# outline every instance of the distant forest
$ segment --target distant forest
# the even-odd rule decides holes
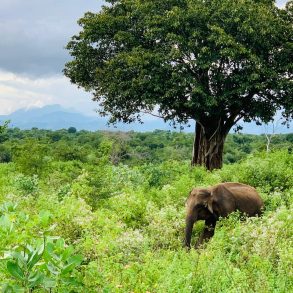
[[[34,128],[30,130],[21,130],[13,127],[0,135],[0,162],[23,161],[34,165],[38,168],[42,165],[51,160],[70,161],[80,161],[86,163],[94,163],[106,154],[113,165],[117,165],[121,163],[131,166],[139,165],[149,163],[160,163],[168,160],[187,161],[191,158],[193,134],[189,133],[156,130],[152,132],[121,132],[99,131],[94,132],[86,131],[78,131],[73,127],[56,131],[44,130]],[[245,158],[250,154],[261,151],[272,151],[286,147],[291,153],[293,144],[293,133],[289,134],[279,134],[268,138],[272,141],[268,144],[268,139],[265,135],[233,134],[229,134],[226,141],[224,152],[224,163],[229,164],[237,162]]]

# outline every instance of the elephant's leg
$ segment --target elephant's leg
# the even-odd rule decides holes
[[[202,246],[203,242],[208,241],[214,234],[215,227],[216,223],[216,221],[212,220],[213,221],[206,220],[205,223],[205,227],[203,231],[200,236],[195,245],[195,248],[198,248],[201,244]]]

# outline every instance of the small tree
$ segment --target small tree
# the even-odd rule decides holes
[[[196,122],[195,135],[193,148],[192,163],[204,165],[209,169],[221,168],[224,142],[230,129],[241,119],[247,122],[254,120],[268,122],[278,109],[284,109],[283,115],[289,119],[292,115],[293,104],[292,99],[292,1],[288,2],[286,9],[278,9],[272,0],[111,0],[109,6],[104,6],[99,14],[88,13],[78,22],[82,27],[81,32],[72,38],[66,47],[74,59],[65,65],[64,73],[74,83],[93,93],[93,99],[100,102],[100,114],[111,114],[110,122],[122,121],[126,122],[141,121],[141,113],[153,113],[154,109],[158,109],[158,115],[166,121],[186,123],[191,119]]]
[[[5,133],[3,132],[7,129],[9,122],[10,124],[10,121],[6,121],[2,124],[4,125],[0,125],[0,134]]]
[[[67,132],[72,134],[77,132],[77,129],[74,127],[69,127],[67,131],[69,131]]]
[[[280,121],[280,119],[276,119],[278,120],[272,120],[271,122],[267,123],[265,123],[264,128],[264,134],[266,138],[266,151],[267,153],[270,152],[270,146],[273,138],[277,133],[278,128]]]

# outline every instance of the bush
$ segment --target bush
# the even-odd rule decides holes
[[[0,163],[7,163],[11,162],[12,158],[12,155],[10,150],[6,147],[2,145],[0,145]]]
[[[218,172],[223,182],[227,181],[242,182],[259,188],[264,191],[269,192],[276,190],[284,191],[293,187],[293,163],[292,156],[285,151],[279,151],[270,154],[264,153],[260,153],[254,157],[251,156],[246,160],[240,163],[229,166],[224,166],[224,168]]]
[[[34,139],[27,139],[20,143],[18,142],[13,148],[12,152],[13,154],[13,162],[15,162],[17,167],[20,172],[26,175],[32,175],[36,174],[40,176],[45,171],[49,161],[49,158],[45,155],[47,155],[47,146],[38,142],[38,140]]]
[[[14,179],[14,184],[17,191],[22,195],[27,195],[31,194],[34,195],[38,192],[39,188],[38,187],[39,183],[39,179],[37,175],[29,176],[27,176],[23,174],[18,174]]]

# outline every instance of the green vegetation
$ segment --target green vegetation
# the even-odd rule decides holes
[[[96,131],[98,132],[61,130],[55,131],[34,129],[22,131],[17,128],[9,129],[4,133],[0,134],[0,162],[4,163],[13,161],[17,164],[20,171],[24,173],[35,174],[39,174],[43,172],[50,161],[78,161],[85,163],[94,164],[107,154],[112,164],[117,165],[121,163],[126,164],[131,166],[142,165],[146,163],[161,163],[169,160],[182,161],[189,160],[192,149],[193,134],[189,133],[157,130],[150,132],[141,133],[133,132],[116,132]],[[265,135],[229,134],[226,141],[224,152],[224,163],[232,163],[237,162],[253,153],[266,150],[266,140]],[[270,147],[273,150],[289,148],[293,146],[293,133],[289,134],[275,135],[272,139]]]
[[[140,121],[142,113],[152,113],[172,122],[186,123],[190,120],[196,121],[195,137],[192,159],[193,165],[203,165],[209,170],[222,168],[224,143],[227,135],[232,127],[240,120],[270,122],[278,110],[282,109],[282,116],[288,119],[293,118],[292,85],[292,46],[293,30],[292,26],[293,10],[292,0],[283,8],[278,8],[273,0],[106,0],[107,4],[97,13],[87,12],[78,22],[82,29],[68,42],[67,48],[72,58],[65,66],[64,73],[73,83],[92,93],[95,101],[99,102],[100,113],[110,115],[110,122],[122,121],[127,122]]]
[[[207,171],[203,167],[190,168],[189,157],[192,134],[157,131],[150,133],[94,132],[62,130],[58,131],[9,129],[0,135],[1,143],[0,158],[8,157],[0,165],[0,284],[3,292],[276,292],[289,292],[293,290],[293,231],[292,227],[293,207],[293,156],[288,150],[292,145],[292,134],[275,136],[272,142],[272,152],[265,153],[265,136],[241,135],[228,135],[225,153],[226,164],[221,170]],[[243,220],[237,212],[218,223],[214,237],[199,250],[186,251],[183,246],[185,210],[184,203],[188,193],[193,186],[207,186],[226,181],[237,181],[249,184],[257,188],[265,202],[265,210],[262,217]],[[194,229],[194,241],[204,226],[199,222]]]

